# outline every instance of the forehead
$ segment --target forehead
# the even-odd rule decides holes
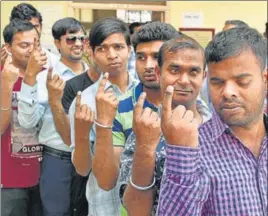
[[[110,35],[99,45],[106,45],[108,46],[114,44],[126,44],[125,38],[123,34],[121,33],[115,33]]]
[[[142,25],[139,26],[134,27],[133,31],[134,29],[134,33],[135,32],[139,30],[142,26]]]
[[[33,42],[34,40],[34,38],[39,38],[39,36],[35,29],[33,29],[29,31],[19,32],[15,33],[14,38],[13,36],[13,41],[17,41],[18,42],[22,41],[29,42]]]
[[[243,73],[246,73],[251,75],[256,76],[261,74],[260,63],[259,61],[254,54],[250,51],[242,51],[239,55],[231,57],[216,63],[209,63],[208,66],[209,76],[218,77],[224,79],[230,79]]]
[[[41,25],[41,23],[40,23],[38,18],[37,17],[33,17],[28,21],[31,22],[34,26]]]
[[[160,48],[164,42],[164,41],[157,40],[157,41],[144,42],[140,43],[136,46],[136,53],[145,53],[143,54],[158,53],[160,49]]]
[[[69,36],[76,35],[74,36],[81,35],[85,35],[83,30],[81,28],[78,32],[74,33],[70,33],[67,31],[65,35],[62,36]]]
[[[236,26],[232,24],[228,24],[224,26],[223,31],[225,31],[235,27]]]
[[[204,62],[204,55],[202,51],[200,50],[193,49],[189,49],[185,48],[187,49],[181,49],[175,52],[169,52],[165,51],[164,56],[164,64],[168,65],[171,64],[175,64],[180,65],[182,66],[187,64],[188,65],[201,66],[199,67],[203,68]]]

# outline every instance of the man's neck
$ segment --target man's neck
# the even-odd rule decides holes
[[[96,70],[92,67],[90,67],[87,73],[90,79],[94,82],[95,82],[99,79],[100,75],[97,71],[96,73]]]
[[[231,126],[232,133],[253,153],[255,157],[258,157],[260,153],[262,141],[266,133],[266,131],[263,119],[263,114],[261,114],[256,120],[244,127],[235,126]]]
[[[160,88],[158,89],[151,89],[144,86],[143,87],[143,91],[146,92],[146,98],[149,102],[157,107],[159,107],[162,101],[162,94]]]
[[[84,65],[83,65],[81,60],[77,61],[71,61],[65,58],[61,57],[61,62],[67,66],[69,68],[76,74],[78,75],[79,74],[83,73],[85,70]]]
[[[129,80],[129,76],[127,71],[121,73],[116,76],[110,76],[109,74],[109,81],[114,85],[118,86],[118,87],[122,93],[125,93],[127,89]]]

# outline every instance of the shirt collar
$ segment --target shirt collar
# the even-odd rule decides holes
[[[200,98],[198,98],[197,101],[197,109],[200,114],[201,115],[203,120],[202,123],[204,123],[210,119],[212,115],[211,111],[208,107],[206,103]]]
[[[228,125],[223,122],[220,118],[219,116],[214,109],[213,107],[212,119],[211,121],[212,129],[212,140],[214,141],[220,137],[226,130],[230,130],[229,129]]]
[[[72,70],[60,61],[55,65],[56,72],[57,71],[60,75],[64,75],[62,74],[69,72],[74,73]],[[84,72],[88,71],[89,68],[87,64],[83,61],[82,62],[84,68]]]

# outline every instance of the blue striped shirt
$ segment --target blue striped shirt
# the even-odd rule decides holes
[[[142,83],[139,83],[136,87],[131,90],[132,92],[129,97],[125,98],[126,99],[121,100],[118,106],[118,110],[114,121],[113,134],[113,145],[116,146],[124,146],[126,141],[128,137],[131,133],[132,131],[133,111],[135,105],[140,95],[143,91],[143,87]],[[149,107],[155,111],[157,112],[158,108],[153,105],[146,100],[145,99],[144,108]]]

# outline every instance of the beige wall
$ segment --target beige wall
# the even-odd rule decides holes
[[[170,23],[177,28],[181,27],[182,23],[182,14],[185,12],[204,12],[204,27],[209,28],[215,28],[216,32],[221,30],[226,19],[240,19],[246,21],[251,26],[258,29],[260,32],[264,32],[265,24],[267,21],[267,1],[217,1],[214,2],[210,1],[172,1],[169,2],[170,8]],[[44,21],[43,22],[44,27],[42,37],[42,42],[45,44],[50,44],[52,47],[51,27],[56,20],[68,16],[68,2],[64,1],[28,1],[42,13]],[[13,7],[22,1],[1,1],[1,36],[4,27],[8,24],[10,13]],[[89,19],[92,19],[92,13],[89,13]],[[84,14],[81,16],[86,19]],[[1,45],[3,42],[1,39]]]
[[[42,40],[42,44],[48,48],[53,49],[55,49],[55,46],[53,44],[53,39],[51,35],[51,28],[55,21],[61,18],[68,16],[68,2],[54,1],[24,1],[30,3],[40,11],[43,17],[43,23]],[[22,1],[2,1],[1,4],[1,44],[4,44],[3,40],[2,33],[5,26],[9,23],[9,19],[12,8],[22,2]]]
[[[175,2],[170,2],[171,7],[170,16],[170,23],[177,28],[181,27],[182,23],[182,16],[183,12],[204,12],[204,28],[215,28],[216,32],[221,31],[225,21],[231,19],[239,19],[244,21],[252,27],[257,28],[262,34],[265,29],[265,24],[267,21],[267,1],[205,1],[181,1]]]

